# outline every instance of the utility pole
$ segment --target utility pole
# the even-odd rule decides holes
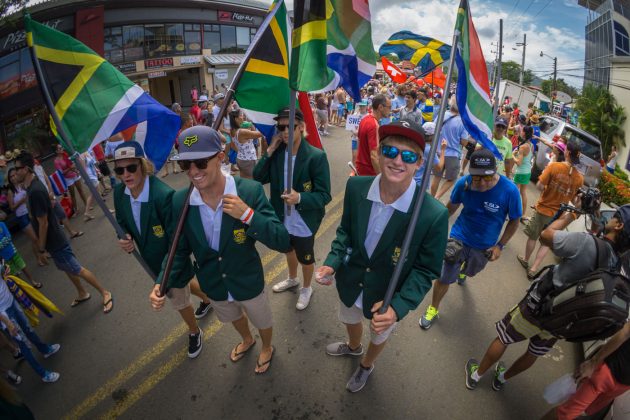
[[[522,62],[519,80],[519,84],[522,85],[524,84],[524,77],[525,65],[526,45],[526,34],[524,34],[523,41],[523,43],[519,43],[515,44],[518,46],[522,46],[523,47],[522,56]]]
[[[551,107],[551,111],[553,115],[554,92],[557,92],[557,57],[554,57],[554,65],[553,84],[552,98]]]
[[[499,100],[500,100],[499,96],[500,84],[502,73],[502,59],[503,37],[503,19],[500,19],[500,24],[498,52],[497,71],[496,81],[494,91],[495,100],[494,103],[494,108],[493,112],[495,119],[499,108]]]

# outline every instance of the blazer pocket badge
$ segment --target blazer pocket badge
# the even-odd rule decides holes
[[[244,228],[240,228],[242,229],[234,229],[233,234],[234,242],[238,244],[242,244],[245,243],[246,239],[246,233]]]
[[[312,190],[312,185],[311,181],[309,181],[303,184],[304,192],[311,192]]]
[[[395,247],[392,256],[392,262],[395,266],[398,262],[400,257],[401,252],[401,248],[399,247]]]
[[[164,237],[164,230],[162,226],[161,225],[157,225],[152,227],[153,233],[156,237],[160,238]]]

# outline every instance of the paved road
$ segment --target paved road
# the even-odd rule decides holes
[[[548,408],[541,395],[545,385],[572,369],[580,358],[577,346],[563,342],[526,374],[511,381],[500,394],[492,391],[490,374],[474,392],[464,386],[464,364],[469,357],[480,357],[495,334],[493,325],[523,294],[529,283],[516,259],[516,253],[523,249],[525,237],[520,229],[499,260],[490,264],[485,271],[462,287],[454,286],[444,300],[440,319],[429,332],[420,330],[417,323],[428,299],[400,325],[378,362],[365,390],[357,394],[349,394],[344,387],[358,360],[326,357],[324,350],[327,343],[343,339],[346,331],[337,320],[337,297],[334,288],[316,285],[311,306],[304,312],[295,311],[296,293],[290,292],[270,296],[274,317],[274,343],[277,349],[270,372],[263,376],[254,376],[255,351],[234,365],[227,357],[239,338],[231,326],[222,326],[212,313],[201,322],[205,335],[204,350],[196,361],[186,359],[187,340],[183,323],[170,308],[158,314],[150,309],[147,297],[151,283],[134,259],[118,250],[115,243],[113,231],[102,215],[87,224],[75,221],[87,234],[71,242],[82,264],[92,270],[115,294],[114,312],[103,316],[98,294],[85,304],[70,309],[74,291],[66,277],[52,267],[37,268],[23,235],[16,240],[33,272],[45,285],[43,290],[66,314],[43,320],[37,332],[46,340],[63,344],[60,352],[43,364],[62,373],[58,384],[43,384],[24,362],[16,367],[25,380],[19,390],[38,418],[157,418],[161,419],[208,418],[380,418],[511,419],[538,419]],[[348,134],[341,129],[331,128],[332,135],[323,140],[331,165],[333,200],[329,206],[316,243],[317,263],[326,255],[341,215],[343,195],[350,155]],[[286,277],[284,257],[261,247],[268,285]],[[524,349],[525,345],[514,345],[504,357],[509,365]],[[178,189],[188,184],[183,175],[171,175],[165,180]],[[4,365],[14,365],[4,357]],[[536,197],[532,187],[530,201]]]

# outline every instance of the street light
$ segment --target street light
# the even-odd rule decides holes
[[[526,38],[526,34],[524,34],[523,37],[523,42],[517,42],[516,45],[518,47],[523,47],[522,57],[521,72],[520,70],[519,85],[523,85],[524,81],[525,61],[526,46],[527,46]],[[518,48],[513,48],[514,51]]]
[[[557,57],[553,57],[541,51],[540,53],[540,57],[546,56],[547,57],[553,60],[554,64],[553,81],[553,85],[551,103],[551,107],[550,111],[553,115],[554,94],[554,93],[557,89],[556,83],[557,73]]]

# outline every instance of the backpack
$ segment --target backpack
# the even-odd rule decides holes
[[[556,337],[572,342],[582,342],[607,338],[619,331],[628,320],[630,308],[630,279],[621,273],[619,263],[613,271],[609,269],[609,252],[604,240],[592,236],[596,244],[597,265],[594,271],[579,280],[558,288],[553,285],[553,266],[544,267],[539,273],[546,272],[537,279],[530,289],[530,300],[538,300],[533,306],[534,315],[540,327]]]

